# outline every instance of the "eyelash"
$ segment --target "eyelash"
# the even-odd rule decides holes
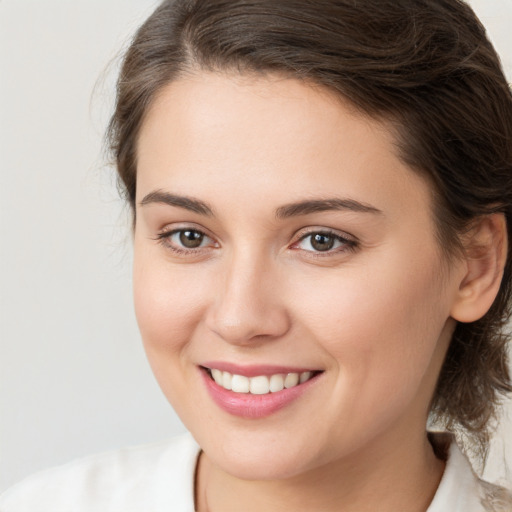
[[[335,242],[341,243],[342,247],[320,251],[301,249],[308,254],[308,256],[316,258],[327,257],[340,253],[349,252],[353,252],[357,249],[359,245],[357,241],[330,230],[326,229],[302,232],[297,241],[290,246],[292,249],[296,247],[311,236],[318,235],[334,238]],[[169,249],[173,252],[180,255],[187,255],[194,254],[199,255],[202,251],[209,247],[201,247],[189,249],[172,245],[170,241],[173,236],[188,231],[199,235],[206,238],[211,239],[208,235],[199,229],[193,228],[185,228],[175,229],[158,233],[156,240],[167,249]]]
[[[193,249],[188,249],[183,247],[179,247],[171,244],[171,238],[175,235],[186,232],[190,232],[199,234],[201,236],[211,239],[208,235],[199,229],[195,228],[189,228],[185,227],[183,228],[175,229],[168,231],[163,231],[157,234],[156,240],[167,249],[169,249],[175,253],[180,255],[195,254],[200,254],[205,247],[201,247]]]
[[[342,247],[333,248],[323,251],[307,250],[303,249],[304,252],[307,252],[309,257],[319,258],[332,256],[340,253],[353,252],[358,248],[358,243],[355,239],[344,236],[334,231],[327,229],[322,229],[318,230],[312,230],[302,233],[297,241],[293,243],[291,247],[296,247],[301,243],[309,238],[311,246],[313,236],[317,235],[329,237],[340,243]]]

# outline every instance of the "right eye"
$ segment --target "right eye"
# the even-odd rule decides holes
[[[161,232],[158,236],[158,240],[166,247],[178,253],[190,253],[208,247],[216,247],[217,245],[212,239],[203,232],[197,229],[187,228]]]

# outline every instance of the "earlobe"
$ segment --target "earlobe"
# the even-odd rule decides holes
[[[465,237],[463,242],[465,253],[464,257],[465,271],[459,285],[456,298],[452,306],[451,315],[455,320],[466,323],[475,321],[484,316],[491,306],[499,290],[507,257],[507,234],[505,217],[500,212],[482,217],[475,224]]]

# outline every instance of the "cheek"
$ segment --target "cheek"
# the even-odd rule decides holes
[[[432,369],[431,362],[439,344],[440,337],[449,315],[449,304],[448,295],[439,276],[439,267],[436,256],[420,258],[413,264],[395,255],[387,264],[385,258],[379,258],[380,265],[364,265],[360,269],[352,268],[338,275],[336,279],[317,280],[315,287],[297,291],[296,296],[305,298],[295,304],[305,326],[330,356],[340,379],[341,385],[347,392],[346,399],[351,400],[350,393],[357,394],[358,404],[367,411],[384,403],[389,407],[391,401],[403,402],[411,399],[414,393],[423,385],[422,381]]]
[[[188,411],[186,406],[191,392],[187,383],[192,377],[193,368],[189,363],[190,340],[203,314],[201,306],[204,300],[205,290],[199,278],[193,276],[183,267],[177,270],[172,268],[168,262],[163,262],[148,250],[140,250],[134,250],[133,280],[134,302],[136,316],[147,358],[156,379],[164,394],[182,419],[187,417]]]
[[[192,331],[195,327],[202,314],[201,306],[204,302],[205,290],[200,276],[191,275],[191,271],[184,266],[176,271],[169,262],[161,261],[162,257],[155,257],[154,251],[147,249],[139,249],[136,245],[134,254],[133,281],[134,303],[136,316],[144,345],[151,363],[156,356],[168,359],[184,349]]]

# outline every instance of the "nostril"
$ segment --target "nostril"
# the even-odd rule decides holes
[[[277,307],[268,310],[254,306],[246,306],[245,308],[228,310],[227,308],[214,310],[207,316],[206,323],[207,327],[219,337],[229,343],[242,345],[266,342],[271,341],[282,336],[287,333],[290,327],[290,322],[287,314],[284,310]]]

